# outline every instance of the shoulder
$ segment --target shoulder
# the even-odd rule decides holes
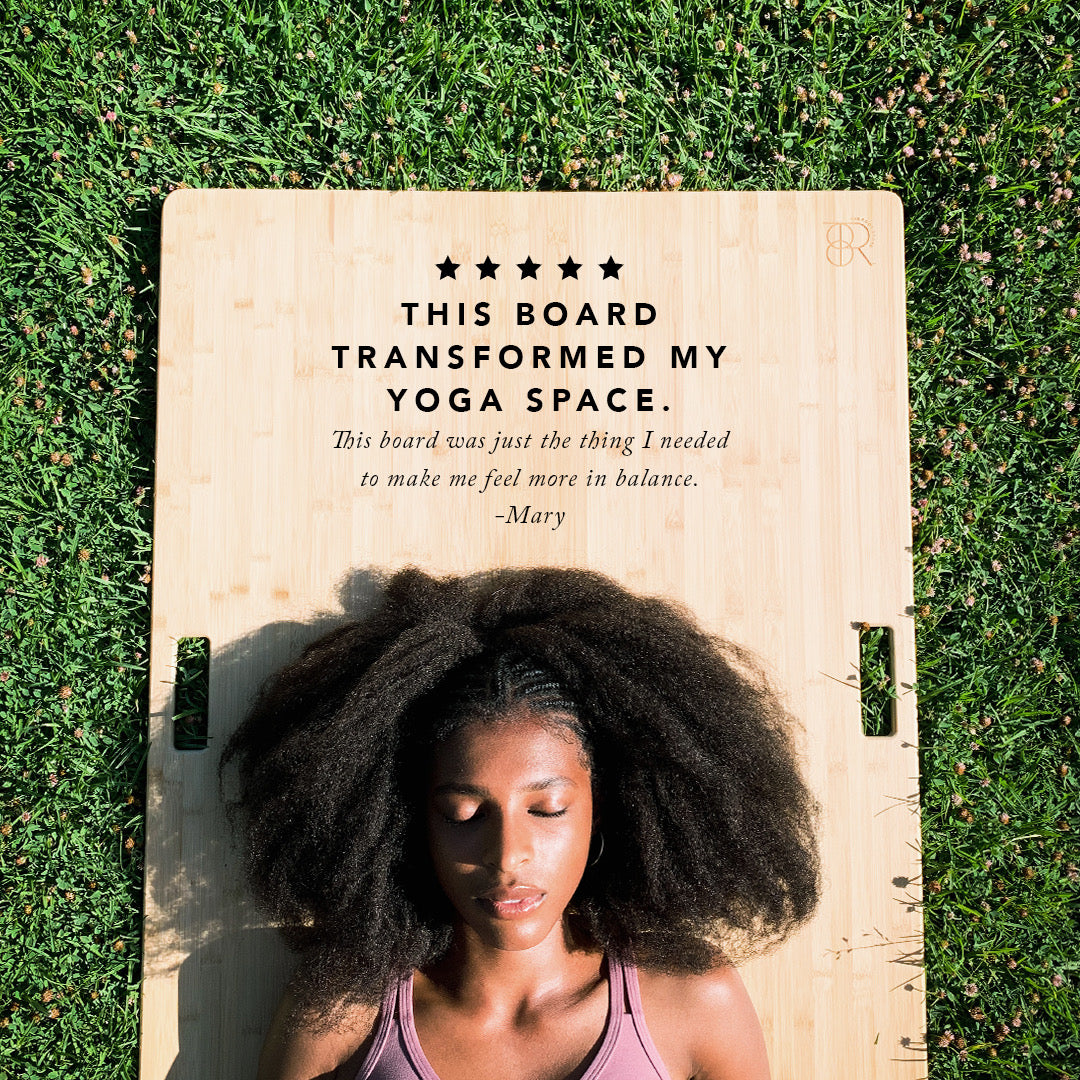
[[[728,964],[701,975],[672,975],[638,969],[642,1006],[650,1033],[674,1080],[769,1080],[770,1076],[763,1033],[753,1004],[737,970]]]
[[[291,990],[286,989],[266,1035],[260,1055],[256,1080],[347,1080],[352,1080],[370,1046],[379,1010],[379,1006],[364,1006],[351,1009],[338,1025],[329,1032],[316,1033],[297,1024],[292,1014],[296,1002]]]

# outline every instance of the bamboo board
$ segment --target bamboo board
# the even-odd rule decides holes
[[[818,917],[778,952],[743,969],[766,1034],[774,1080],[842,1075],[877,1080],[925,1076],[914,639],[910,535],[902,204],[889,193],[525,193],[180,190],[166,201],[163,227],[141,1058],[141,1080],[253,1076],[259,1048],[292,960],[246,898],[216,788],[217,755],[261,680],[313,638],[371,600],[371,571],[414,564],[436,572],[466,572],[499,566],[572,565],[599,569],[635,591],[683,600],[706,627],[755,649],[805,724],[806,773],[824,808],[825,895]],[[171,744],[176,639],[192,635],[211,639],[209,749],[184,753]],[[874,738],[861,733],[858,624],[864,621],[893,630],[896,733]],[[565,479],[530,487],[531,474]],[[451,446],[483,435],[485,447]]]

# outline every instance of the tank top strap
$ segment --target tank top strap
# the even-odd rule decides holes
[[[622,964],[609,953],[604,960],[608,985],[608,1013],[601,1041],[592,1059],[582,1075],[580,1080],[599,1080],[606,1076],[610,1061],[618,1050],[621,1033],[625,1030],[624,1023],[626,997],[625,988],[625,972]]]
[[[609,986],[609,1012],[610,1022],[616,1022],[616,1018],[632,1010],[628,1009],[628,965],[609,952],[606,957],[606,963]]]
[[[367,1080],[382,1057],[394,1033],[397,1021],[401,1015],[399,1003],[401,987],[405,979],[391,979],[384,991],[377,1019],[372,1043],[357,1075],[355,1080]]]
[[[632,1022],[642,1048],[659,1076],[667,1078],[669,1074],[666,1067],[652,1038],[645,1020],[636,965],[629,963],[624,968],[627,993],[629,1000]]]
[[[398,1027],[403,1044],[402,1048],[408,1060],[409,1080],[440,1080],[428,1061],[422,1047],[415,1027],[413,995],[415,971],[413,971],[399,983],[397,995],[397,1005]]]

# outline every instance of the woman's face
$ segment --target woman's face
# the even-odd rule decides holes
[[[559,724],[557,714],[538,713],[521,704],[494,721],[479,720],[465,725],[436,749],[428,801],[428,842],[438,880],[463,922],[486,944],[503,950],[524,950],[544,940],[557,924],[561,929],[562,915],[581,878],[588,859],[593,820],[591,777],[581,744],[571,730]]]

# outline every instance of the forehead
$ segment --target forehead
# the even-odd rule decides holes
[[[567,718],[561,714],[537,712],[527,708],[518,707],[508,713],[492,718],[480,718],[466,723],[436,747],[433,763],[433,783],[437,784],[452,779],[488,777],[521,780],[563,775],[576,783],[589,782],[590,774],[587,755],[578,736],[566,725]]]

